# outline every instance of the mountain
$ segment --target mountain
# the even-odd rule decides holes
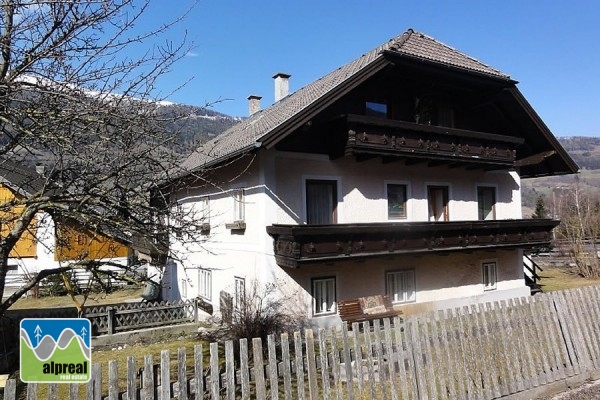
[[[526,179],[522,181],[522,210],[524,218],[530,217],[533,212],[537,198],[542,196],[545,204],[548,209],[552,206],[553,189],[567,187],[577,182],[583,191],[592,191],[600,194],[600,137],[594,137],[574,136],[572,137],[558,137],[559,141],[573,159],[577,162],[581,169],[580,174],[572,175],[555,176]]]
[[[211,139],[215,136],[221,133],[241,120],[240,118],[234,117],[214,111],[203,107],[172,103],[161,103],[157,111],[160,116],[170,120],[166,127],[169,133],[176,134],[177,140],[173,149],[178,153],[185,155],[201,144]]]

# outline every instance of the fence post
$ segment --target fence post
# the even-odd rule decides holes
[[[193,302],[194,310],[193,319],[194,317],[194,322],[198,322],[198,301],[196,298]]]
[[[115,311],[113,307],[109,306],[108,306],[106,310],[107,310],[107,323],[108,335],[112,335],[114,332],[114,315]]]

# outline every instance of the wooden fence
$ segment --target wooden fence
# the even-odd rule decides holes
[[[198,306],[195,300],[168,301],[143,303],[124,303],[116,305],[96,306],[90,307],[85,310],[84,317],[91,321],[93,336],[116,333],[141,329],[197,321],[198,313]]]
[[[176,365],[172,365],[168,351],[163,351],[159,361],[147,356],[142,360],[128,359],[127,365],[119,366],[114,362],[109,363],[104,376],[100,365],[93,365],[91,381],[85,385],[61,385],[70,398],[103,399],[133,398],[150,399],[201,399],[205,398],[312,399],[493,399],[600,369],[600,287],[587,287],[491,304],[486,304],[379,322],[356,324],[349,330],[345,324],[334,330],[310,330],[268,338],[266,343],[256,339],[196,346],[193,354],[186,354],[185,349],[178,350]],[[14,400],[16,391],[16,380],[8,380],[4,399]],[[29,384],[26,388],[28,398],[36,398],[41,385]],[[46,391],[57,399],[60,387],[50,384]],[[120,383],[118,370],[124,376]]]

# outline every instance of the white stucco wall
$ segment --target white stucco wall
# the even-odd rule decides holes
[[[396,308],[400,309],[406,314],[449,308],[482,302],[491,302],[529,295],[529,288],[524,284],[523,271],[516,268],[523,254],[517,250],[497,251],[492,258],[489,252],[476,252],[469,254],[434,255],[420,256],[399,256],[374,259],[367,261],[351,261],[305,266],[298,269],[284,269],[290,278],[287,290],[291,293],[298,293],[297,301],[304,304],[305,315],[315,325],[324,326],[339,323],[338,315],[328,316],[313,316],[312,311],[311,279],[317,277],[336,277],[337,301],[385,293],[385,273],[411,269],[415,274],[416,297],[414,302],[397,304]],[[495,261],[497,266],[497,287],[492,290],[485,290],[483,283],[482,268],[480,264],[484,261]]]
[[[405,183],[408,187],[407,221],[428,221],[427,185],[449,185],[450,220],[477,220],[477,186],[491,186],[496,188],[496,219],[520,219],[520,179],[515,172],[487,172],[474,170],[422,167],[427,164],[405,166],[402,162],[382,164],[380,160],[357,162],[349,157],[330,162],[327,156],[280,152],[269,150],[225,167],[218,176],[236,177],[211,186],[187,190],[177,195],[182,206],[199,212],[200,198],[209,195],[211,232],[200,241],[174,238],[172,249],[177,259],[166,270],[164,297],[169,299],[197,297],[199,292],[199,267],[212,271],[212,289],[210,300],[217,311],[220,291],[233,293],[234,277],[244,278],[248,286],[253,281],[276,283],[282,295],[289,299],[291,310],[312,319],[312,299],[310,292],[310,281],[313,277],[334,275],[338,280],[337,299],[346,299],[385,292],[385,270],[414,267],[418,292],[415,304],[403,306],[407,312],[466,304],[474,300],[489,301],[530,294],[523,280],[521,252],[517,250],[440,256],[381,258],[365,262],[346,262],[291,269],[278,267],[274,259],[272,238],[266,233],[266,226],[274,224],[305,224],[305,179],[332,179],[338,181],[338,223],[387,222],[386,183]],[[245,221],[247,230],[233,233],[224,226],[232,220],[233,204],[231,188],[246,188]],[[492,258],[498,261],[498,285],[494,291],[484,291],[480,261]],[[317,325],[339,323],[339,316],[313,318]]]
[[[305,198],[305,180],[311,179],[338,180],[338,223],[383,222],[388,221],[387,212],[386,183],[401,183],[407,185],[407,221],[428,221],[429,213],[426,187],[438,185],[449,186],[449,219],[454,220],[478,220],[477,193],[477,186],[491,186],[496,188],[496,219],[517,219],[521,217],[520,180],[516,172],[496,171],[489,172],[441,167],[422,168],[424,164],[405,166],[402,162],[383,164],[377,159],[357,163],[351,157],[330,161],[327,156],[281,153],[275,155],[275,169],[277,192],[283,206],[278,208],[276,223],[302,223],[306,221]]]

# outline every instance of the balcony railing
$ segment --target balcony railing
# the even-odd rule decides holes
[[[528,249],[550,245],[552,230],[560,221],[545,219],[514,220],[433,222],[371,223],[322,225],[272,225],[267,227],[267,232],[274,238],[274,253],[279,266],[297,268],[304,264],[338,261],[404,254],[419,254],[470,251],[489,249],[516,248]]]
[[[509,168],[514,166],[516,158],[516,147],[523,143],[523,139],[518,137],[453,128],[419,124],[410,122],[355,115],[344,115],[345,125],[348,130],[348,138],[345,149],[345,155],[367,156],[374,155],[442,163],[455,163],[459,165],[470,165],[488,169]]]

